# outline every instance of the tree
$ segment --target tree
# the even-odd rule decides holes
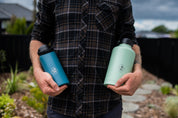
[[[175,38],[178,38],[178,29],[174,32]]]
[[[33,21],[37,20],[36,19],[36,15],[37,11],[36,8],[37,4],[37,0],[33,0]]]
[[[12,20],[7,23],[6,32],[9,34],[14,34],[23,35],[26,34],[24,35],[30,34],[33,28],[33,23],[32,23],[28,26],[27,27],[27,23],[25,18],[17,18],[14,16],[10,19]]]
[[[153,32],[164,33],[170,33],[170,30],[166,27],[164,25],[160,25],[152,29]]]

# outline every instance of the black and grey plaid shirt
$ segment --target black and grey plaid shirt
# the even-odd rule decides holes
[[[133,39],[135,42],[135,36],[134,29],[133,25],[134,21],[132,14],[132,9],[130,0],[40,0],[38,5],[39,11],[32,35],[33,39],[38,40],[46,44],[52,41],[52,45],[57,54],[62,65],[69,79],[70,83],[69,87],[61,94],[55,97],[49,97],[48,104],[50,108],[59,113],[70,116],[84,118],[94,118],[106,113],[115,107],[121,100],[121,96],[106,88],[103,84],[112,48],[116,45],[117,41],[125,37]]]

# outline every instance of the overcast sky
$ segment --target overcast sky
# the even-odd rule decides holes
[[[173,30],[178,28],[178,0],[132,0],[133,10],[133,12],[135,20],[135,26],[137,30],[149,30],[158,25],[164,24],[164,25],[170,29],[174,29]],[[34,8],[33,7],[32,2],[34,0],[0,0],[0,2],[11,3],[18,3],[30,9]]]

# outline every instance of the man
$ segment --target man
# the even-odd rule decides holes
[[[135,23],[132,14],[132,8],[130,0],[39,0],[38,6],[39,10],[32,34],[32,40],[30,44],[30,54],[34,70],[34,75],[39,86],[44,93],[49,95],[47,115],[50,118],[120,118],[122,111],[122,104],[121,95],[133,95],[140,84],[142,79],[141,61],[140,50],[136,42],[133,24]],[[103,84],[111,53],[112,50],[116,43],[123,38],[129,38],[135,42],[133,49],[136,53],[136,57],[133,72],[125,75],[120,79],[118,81],[115,86],[108,85],[106,88]],[[57,54],[59,59],[70,82],[70,85],[65,85],[58,87],[49,74],[42,70],[37,53],[37,49],[44,44],[49,44],[49,42]]]

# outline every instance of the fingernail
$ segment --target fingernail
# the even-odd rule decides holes
[[[118,87],[118,83],[116,83],[115,86]]]

